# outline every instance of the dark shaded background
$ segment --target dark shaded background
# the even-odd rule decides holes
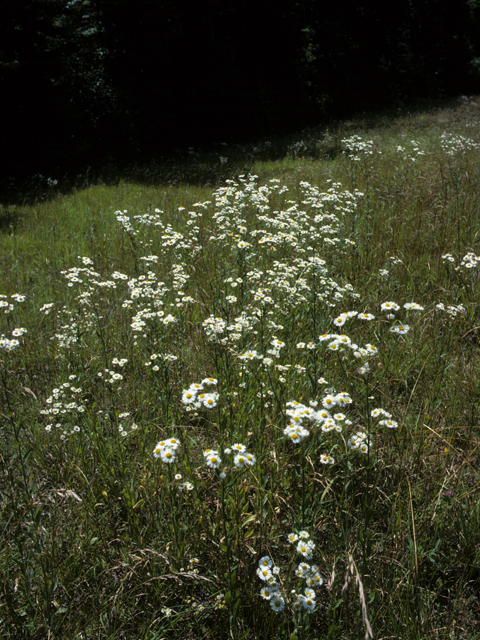
[[[185,146],[247,141],[284,133],[330,118],[401,104],[420,98],[434,98],[478,92],[480,73],[480,0],[404,0],[386,1],[260,0],[199,0],[195,3],[169,0],[3,0],[1,9],[0,40],[0,75],[1,155],[2,173],[14,176],[56,167],[78,166],[107,158],[152,158]]]

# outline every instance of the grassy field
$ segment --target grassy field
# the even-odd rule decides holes
[[[27,194],[11,196],[0,206],[2,286],[0,290],[0,509],[0,626],[2,639],[121,639],[391,639],[480,639],[479,420],[480,390],[479,314],[480,226],[480,98],[463,98],[441,108],[369,121],[361,118],[273,143],[231,147],[122,172],[70,179],[36,175]]]

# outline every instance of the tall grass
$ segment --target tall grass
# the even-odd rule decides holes
[[[333,132],[309,132],[290,142],[282,159],[264,159],[269,147],[222,149],[218,157],[196,155],[161,175],[152,167],[134,179],[72,188],[40,177],[44,190],[37,201],[3,205],[0,378],[1,382],[1,482],[0,627],[4,638],[266,638],[480,638],[478,601],[479,549],[478,407],[480,402],[478,334],[479,327],[478,100],[470,99],[451,109],[388,120],[366,129],[360,121],[345,123]]]

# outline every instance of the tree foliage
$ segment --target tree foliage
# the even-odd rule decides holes
[[[368,0],[354,4],[341,0],[333,4],[314,0],[245,0],[239,3],[204,0],[188,7],[172,0],[70,0],[8,0],[3,3],[0,31],[0,68],[2,92],[1,116],[5,126],[4,147],[17,163],[48,157],[58,162],[68,156],[119,146],[153,153],[168,147],[215,140],[239,139],[303,125],[315,118],[382,106],[419,97],[433,97],[477,90],[480,53],[479,0],[401,0],[391,3]]]

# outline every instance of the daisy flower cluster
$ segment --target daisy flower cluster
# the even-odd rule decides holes
[[[351,160],[358,162],[363,159],[365,159],[374,154],[374,142],[371,140],[363,140],[359,135],[354,135],[349,138],[342,139],[341,143],[345,148],[345,152]],[[382,153],[378,149],[376,153]]]
[[[61,432],[60,437],[61,440],[65,440],[68,435],[73,435],[80,432],[81,430],[79,426],[75,424],[68,432],[68,429],[65,429]],[[49,424],[45,426],[45,431],[51,432],[53,427],[55,427],[55,430],[60,430],[65,426],[61,423],[57,423],[55,424]]]
[[[395,312],[396,311],[400,310],[401,306],[396,303],[391,301],[388,301],[381,304],[381,311]]]
[[[0,350],[4,350],[8,352],[13,350],[17,348],[20,344],[18,338],[22,336],[28,332],[26,328],[20,327],[22,328],[15,328],[12,333],[13,338],[7,338],[2,334],[0,337]]]
[[[82,343],[81,338],[85,334],[98,323],[98,319],[92,310],[88,308],[88,303],[91,293],[87,291],[79,295],[76,299],[78,303],[76,313],[71,312],[67,305],[63,305],[57,312],[57,318],[61,318],[64,323],[59,326],[60,332],[55,333],[59,348],[68,349]]]
[[[187,216],[186,223],[187,229],[186,233],[180,233],[172,228],[171,224],[163,221],[164,211],[156,208],[153,213],[132,216],[136,223],[145,227],[157,227],[161,233],[160,241],[160,245],[165,251],[169,249],[176,254],[188,252],[191,257],[195,256],[201,249],[198,238],[200,229],[198,225],[198,220],[203,214],[202,209],[205,210],[211,202],[208,200],[202,203],[196,203],[191,206],[196,210],[187,211],[183,206],[178,208],[178,216]],[[124,227],[126,232],[130,234],[133,227],[131,222],[128,218],[128,228]],[[157,256],[147,256],[147,260],[154,261]],[[123,225],[123,223],[117,216],[117,220]],[[138,229],[134,233],[139,234]]]
[[[285,606],[285,600],[282,596],[280,590],[280,585],[278,581],[278,576],[280,572],[280,568],[273,565],[272,559],[268,556],[264,556],[259,560],[258,567],[256,571],[258,578],[266,584],[261,590],[260,594],[263,599],[270,600],[270,604],[273,611],[278,612],[282,611]]]
[[[116,365],[122,367],[128,362],[128,359],[123,359],[125,358],[119,359],[115,357],[112,361],[112,365]]]
[[[254,455],[247,451],[246,446],[240,443],[236,443],[224,450],[224,455],[233,455],[233,463],[234,467],[240,469],[252,466],[256,463],[256,459]],[[207,466],[214,469],[219,468],[222,463],[219,451],[211,449],[206,449],[203,454]],[[220,474],[221,479],[226,478],[226,473],[222,471]]]
[[[403,306],[404,309],[408,310],[423,311],[424,309],[424,307],[415,302],[411,302],[409,303],[405,303]]]
[[[415,163],[418,158],[425,155],[425,152],[420,149],[420,144],[414,140],[409,141],[414,147],[409,151],[404,147],[400,145],[396,146],[396,151],[399,153],[405,154],[406,158]],[[407,155],[409,153],[412,155]]]
[[[478,256],[472,252],[468,252],[463,258],[460,264],[460,267],[463,267],[467,269],[471,269],[476,267],[480,265],[480,256]]]
[[[12,339],[6,338],[3,333],[0,338],[0,349],[3,349],[8,352],[13,350],[18,347],[20,343],[17,339]]]
[[[323,585],[323,579],[317,565],[311,565],[304,560],[299,563],[295,571],[297,579],[306,583],[302,586],[300,582],[300,588],[303,592],[298,592],[299,584],[297,580],[297,588],[293,590],[287,595],[279,580],[280,568],[273,565],[270,556],[264,556],[259,561],[259,565],[257,569],[257,575],[265,584],[260,593],[262,598],[269,601],[273,611],[278,612],[283,611],[288,601],[294,614],[301,611],[311,612],[315,609],[316,601],[315,588]],[[308,560],[312,558],[315,545],[307,531],[302,531],[298,534],[294,533],[289,534],[287,538],[290,544],[295,544],[297,552]]]
[[[144,363],[146,367],[151,367],[151,370],[156,372],[160,370],[159,366],[155,361],[173,362],[179,359],[178,357],[172,354],[153,354],[150,356],[150,360]]]
[[[77,283],[86,285],[87,289],[77,298],[80,304],[90,304],[90,299],[98,289],[115,288],[122,283],[127,286],[129,293],[128,297],[123,301],[122,308],[134,310],[130,324],[133,334],[147,336],[147,331],[152,323],[168,326],[178,321],[177,317],[170,312],[182,307],[187,303],[195,301],[182,290],[190,276],[185,271],[185,263],[172,264],[170,272],[172,283],[169,289],[153,270],[132,279],[118,271],[114,271],[111,276],[112,280],[101,280],[101,276],[91,268],[75,268],[62,272],[69,282],[69,287]],[[150,256],[139,258],[149,263],[156,263],[158,256]],[[89,258],[81,258],[84,264],[94,264]],[[41,308],[47,313],[53,304]]]
[[[464,306],[460,304],[461,305],[444,305],[443,303],[439,303],[436,305],[436,309],[444,311],[452,318],[456,317],[459,314],[465,314],[466,310]]]
[[[40,414],[46,416],[67,416],[72,413],[77,413],[81,414],[85,412],[85,400],[81,401],[83,391],[81,387],[76,387],[74,384],[78,376],[71,374],[67,382],[62,383],[58,388],[54,388],[51,395],[46,400],[47,408],[41,410]]]
[[[128,434],[127,428],[125,424],[121,424],[118,428],[119,433],[122,437],[126,437]],[[120,420],[124,420],[130,416],[130,412],[119,413],[118,417]],[[130,427],[130,431],[132,432],[137,430],[138,429],[138,425],[136,423],[132,423]]]
[[[395,313],[393,312],[397,312],[402,308],[398,304],[392,301],[388,301],[381,304],[381,311],[388,312],[387,319],[390,320],[395,320]],[[410,330],[410,326],[407,324],[402,324],[398,323],[391,327],[389,331],[396,334],[401,335],[405,335]],[[424,311],[424,307],[415,302],[404,303],[403,308],[407,311]]]
[[[375,346],[369,343],[362,347],[352,341],[348,335],[330,333],[328,334],[322,334],[319,338],[320,343],[327,342],[326,348],[330,351],[341,351],[347,348],[353,351],[355,357],[369,357],[377,354],[378,350]]]
[[[283,432],[286,437],[290,439],[293,443],[298,444],[304,439],[310,435],[310,432],[301,424],[305,421],[309,421],[314,423],[318,421],[317,414],[313,406],[308,407],[296,401],[287,402],[287,407],[291,407],[286,410],[286,414],[289,418],[291,423],[285,428]]]
[[[245,351],[245,352],[238,356],[239,360],[246,361],[251,360],[249,361],[256,360],[262,360],[264,359],[263,355],[258,353],[259,352],[255,349],[249,349]]]
[[[164,463],[169,464],[175,462],[180,445],[180,441],[175,438],[170,438],[170,439],[159,441],[156,445],[154,449],[153,454],[155,458],[160,458]]]
[[[469,252],[463,257],[459,265],[460,266],[455,267],[455,270],[458,271],[462,268],[468,269],[472,269],[480,265],[480,256],[478,256],[472,252]],[[442,256],[442,260],[454,263],[455,259],[451,253],[447,253]]]
[[[310,407],[296,401],[288,402],[286,413],[291,423],[283,430],[284,435],[293,442],[297,444],[310,435],[309,430],[304,426],[304,422],[311,423],[315,426],[319,426],[322,432],[326,433],[333,430],[341,433],[343,425],[348,426],[352,423],[342,411],[346,406],[352,403],[351,397],[345,392],[339,393],[327,393],[321,401],[321,408],[317,401],[310,401]],[[329,456],[322,456],[321,463],[333,463],[333,459]]]
[[[226,328],[227,324],[221,317],[210,316],[203,321],[203,327],[207,336],[209,340],[213,342],[217,341],[217,336],[223,333]]]
[[[289,534],[287,537],[289,543],[293,544],[297,543],[296,548],[297,552],[299,553],[309,561],[313,556],[313,551],[315,548],[315,543],[311,539],[309,533],[305,531],[300,531],[298,535],[294,533]]]
[[[396,302],[388,301],[381,304],[381,311],[392,313],[393,312],[397,312],[402,308]],[[404,303],[403,308],[408,311],[423,311],[424,307],[415,302]]]
[[[246,446],[240,443],[236,443],[231,446],[225,449],[224,452],[227,455],[234,455],[233,463],[236,468],[244,468],[255,465],[256,459],[254,455],[248,452]]]
[[[54,303],[45,303],[39,310],[39,311],[44,312],[45,315],[49,315],[52,310],[53,306],[54,308]]]
[[[101,282],[101,275],[95,271],[91,265],[93,265],[93,261],[87,257],[79,257],[86,266],[84,267],[73,267],[67,270],[61,271],[61,274],[65,277],[68,282],[68,287],[73,287],[74,285],[85,284],[92,285]],[[115,284],[113,281],[111,284]]]
[[[341,237],[343,228],[342,216],[356,209],[361,193],[357,191],[351,193],[343,189],[340,183],[331,183],[327,191],[323,192],[306,182],[299,184],[302,191],[301,204],[289,199],[286,208],[280,211],[271,211],[272,196],[288,192],[288,188],[278,186],[278,179],[272,179],[269,184],[259,187],[256,183],[257,176],[239,176],[238,181],[229,180],[225,186],[215,192],[215,212],[213,219],[217,225],[218,232],[209,239],[221,242],[226,249],[230,242],[232,251],[238,251],[238,242],[245,242],[245,236],[250,236],[251,242],[241,250],[245,253],[245,260],[253,260],[256,255],[255,251],[266,246],[271,253],[280,248],[286,259],[292,255],[292,261],[275,264],[265,272],[255,268],[248,272],[247,283],[256,282],[256,286],[250,290],[259,306],[271,305],[276,309],[280,309],[278,297],[275,301],[271,294],[274,290],[292,297],[296,304],[305,300],[304,293],[310,290],[304,274],[300,275],[303,268],[314,265],[315,271],[323,276],[323,280],[316,283],[316,290],[326,287],[329,291],[319,293],[322,297],[330,295],[330,290],[341,286],[326,277],[326,267],[319,270],[320,262],[324,265],[325,261],[317,256],[318,247],[339,249],[339,245],[351,244],[351,240]],[[246,210],[256,215],[247,222]],[[295,260],[300,260],[302,264],[295,265]],[[238,282],[237,278],[232,278],[231,283]],[[338,299],[344,295],[339,290]],[[298,254],[306,254],[302,259]]]
[[[392,418],[390,413],[381,408],[376,408],[371,411],[371,417],[376,418],[383,418],[377,423],[381,426],[385,426],[389,428],[398,428],[398,423],[390,418]]]
[[[205,388],[209,386],[213,386],[217,385],[217,380],[213,378],[205,378],[199,383],[192,383],[189,388],[183,391],[182,396],[182,402],[185,406],[187,411],[191,411],[193,409],[199,409],[203,407],[209,409],[214,408],[217,404],[219,396],[218,392],[206,392]]]
[[[7,295],[4,294],[0,294],[0,309],[3,309],[4,314],[7,314],[14,310],[15,306],[12,302],[9,301]],[[24,294],[13,294],[9,297],[20,304],[25,301],[26,297]]]
[[[178,488],[181,491],[192,491],[194,487],[192,483],[188,482],[179,483],[182,479],[182,475],[178,473],[176,474],[175,474],[174,478],[178,483],[179,481]],[[190,561],[191,565],[194,563],[199,563],[198,559],[194,559]],[[198,573],[197,569],[194,573]]]
[[[322,454],[320,457],[320,462],[323,464],[332,464],[332,466],[335,462],[334,458],[331,456],[326,454]]]
[[[462,135],[444,132],[440,138],[440,145],[447,155],[451,156],[471,150],[478,149],[480,145],[473,140]]]
[[[347,444],[348,447],[353,450],[357,450],[364,454],[368,453],[370,448],[372,445],[372,437],[369,438],[366,432],[358,431],[348,439]]]
[[[258,322],[258,317],[253,317],[246,314],[246,312],[242,312],[239,316],[235,318],[233,322],[228,323],[220,317],[210,316],[203,321],[202,325],[209,341],[225,345],[239,340],[244,336],[247,331],[251,330],[252,326]]]
[[[115,370],[106,368],[102,371],[98,372],[97,376],[102,379],[106,382],[111,385],[120,383],[124,379],[124,375]],[[111,365],[120,367],[122,369],[128,361],[127,359],[122,359],[114,358]]]
[[[163,281],[159,281],[156,275],[153,271],[149,271],[146,275],[142,275],[137,278],[130,279],[127,284],[130,291],[130,298],[124,301],[123,308],[130,308],[134,303],[137,308],[136,313],[132,316],[130,325],[133,331],[137,333],[141,333],[146,336],[145,332],[147,329],[148,321],[157,321],[167,325],[176,321],[176,318],[171,314],[166,312],[163,308],[165,304],[164,297],[168,290]]]
[[[226,331],[228,335],[228,340],[223,340],[224,345],[228,342],[236,342],[249,333],[253,331],[253,327],[259,322],[259,315],[258,310],[252,309],[253,314],[249,314],[245,311],[235,318],[233,322],[229,323],[226,327]]]
[[[133,236],[137,235],[138,231],[134,228],[128,215],[128,210],[122,211],[116,211],[114,214],[119,224],[128,235]]]
[[[361,320],[370,321],[376,318],[373,314],[363,312],[365,313],[361,313],[354,311],[350,311],[342,313],[335,319],[333,323],[337,326],[343,326],[343,325],[347,319],[352,317],[356,317]]]

